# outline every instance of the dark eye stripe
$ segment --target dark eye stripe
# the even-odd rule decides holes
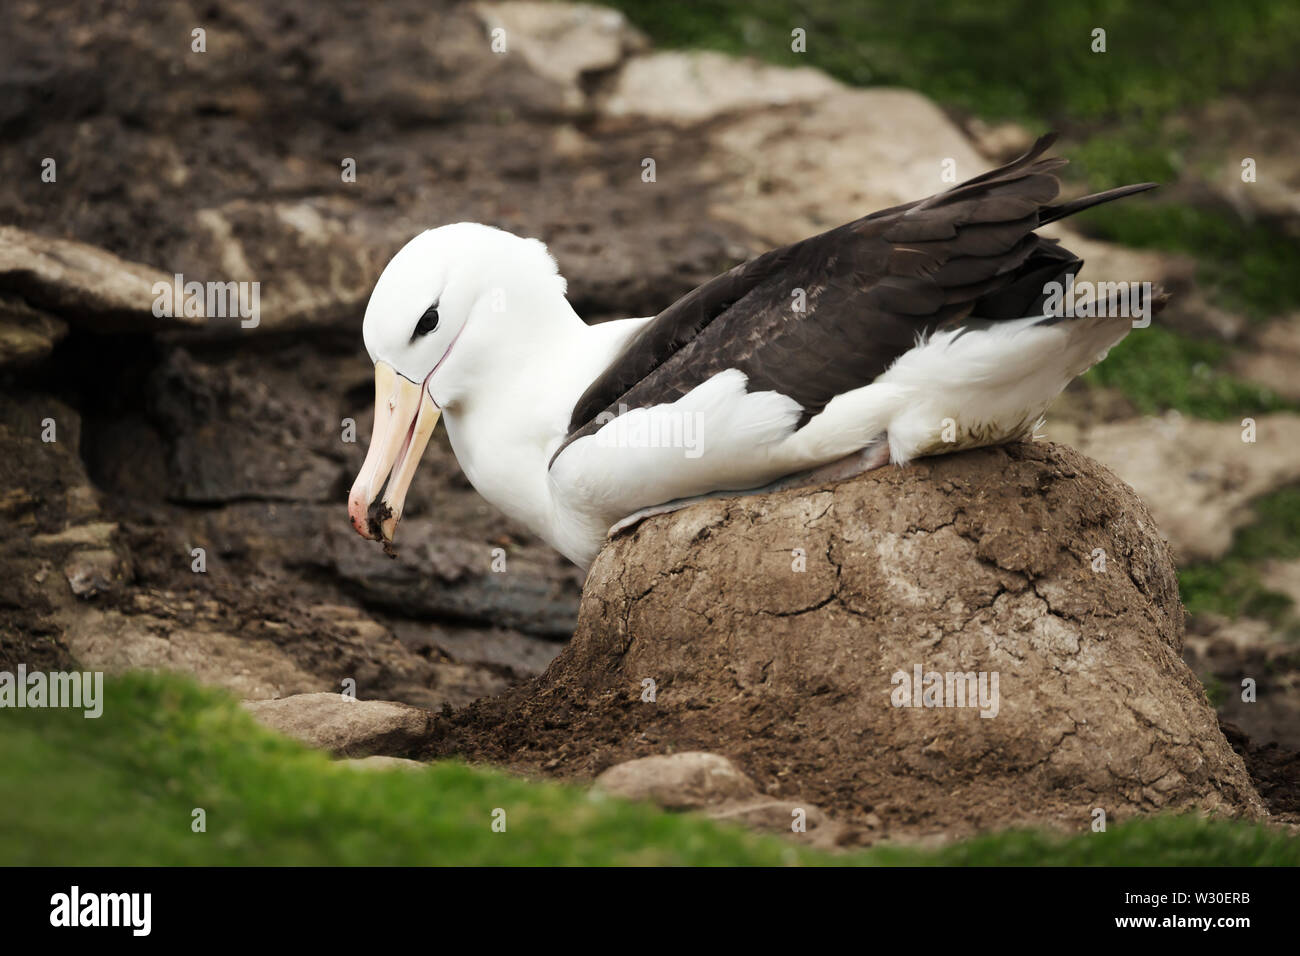
[[[419,320],[412,335],[412,339],[420,335],[428,334],[437,328],[439,320],[439,316],[436,303],[429,307]]]

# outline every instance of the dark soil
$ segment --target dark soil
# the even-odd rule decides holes
[[[1300,753],[1286,748],[1275,742],[1261,744],[1251,741],[1239,727],[1227,721],[1220,721],[1223,732],[1234,750],[1243,758],[1255,784],[1271,813],[1280,820],[1300,825]]]

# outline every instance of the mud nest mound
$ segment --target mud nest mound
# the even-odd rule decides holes
[[[575,637],[540,679],[441,718],[430,755],[456,754],[534,773],[585,779],[628,759],[692,749],[727,755],[769,795],[808,799],[842,823],[893,836],[955,835],[1022,824],[1085,830],[1102,810],[1110,821],[1148,811],[1195,808],[1252,817],[1264,812],[1242,762],[1225,740],[1201,686],[1181,659],[1183,613],[1169,550],[1138,495],[1102,466],[1067,447],[1034,443],[978,450],[877,471],[834,485],[702,503],[646,522],[607,543],[589,573]]]

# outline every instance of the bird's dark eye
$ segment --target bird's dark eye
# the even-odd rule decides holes
[[[436,303],[427,309],[418,322],[415,328],[412,338],[419,335],[427,334],[433,331],[437,328],[439,321],[439,316]]]

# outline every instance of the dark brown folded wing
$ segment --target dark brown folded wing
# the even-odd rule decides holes
[[[720,371],[736,368],[747,374],[749,391],[773,390],[796,400],[804,409],[800,427],[838,394],[869,384],[922,336],[972,315],[995,321],[1027,316],[1041,303],[1043,284],[1081,267],[1081,261],[1052,241],[1033,235],[1036,227],[1089,205],[1151,186],[1147,183],[1059,206],[1048,205],[1058,196],[1059,182],[1053,172],[1066,160],[1040,157],[1056,137],[1043,136],[1025,156],[928,199],[884,210],[816,236],[763,254],[696,288],[649,322],[583,394],[572,411],[569,434],[551,461],[569,444],[625,410],[675,401]]]

